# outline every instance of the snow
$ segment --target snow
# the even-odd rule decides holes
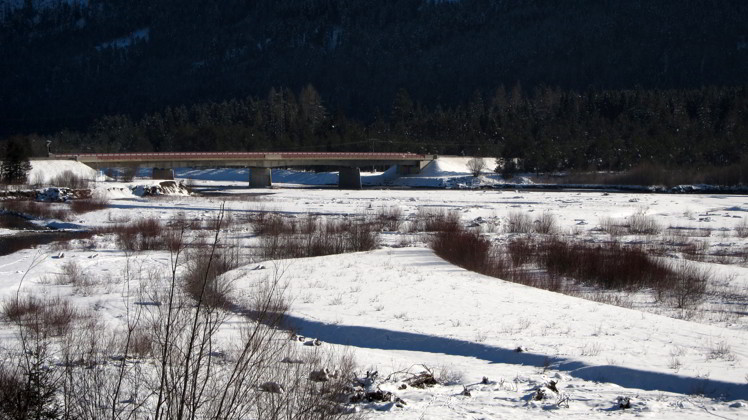
[[[697,314],[658,306],[647,294],[632,294],[624,308],[525,286],[466,271],[439,258],[425,245],[425,238],[405,232],[382,232],[382,248],[369,252],[280,261],[254,261],[230,273],[237,298],[250,298],[258,283],[281,272],[288,289],[291,321],[301,335],[320,340],[333,351],[352,351],[361,371],[378,370],[382,375],[429,366],[450,382],[427,389],[399,389],[399,381],[382,381],[379,386],[408,402],[401,408],[385,403],[362,406],[367,417],[384,419],[545,418],[553,416],[603,418],[622,413],[665,419],[694,419],[715,416],[734,420],[748,416],[748,313],[744,304],[721,316],[726,306],[714,294]],[[95,227],[141,217],[155,217],[165,221],[180,213],[189,219],[208,220],[222,204],[236,221],[256,212],[279,211],[292,218],[312,213],[342,218],[375,213],[383,208],[398,208],[406,221],[424,209],[442,208],[456,211],[464,223],[478,225],[493,241],[505,241],[512,235],[500,233],[510,213],[520,211],[533,217],[550,211],[556,218],[560,232],[594,242],[610,240],[608,235],[596,228],[604,218],[624,219],[637,213],[651,216],[664,228],[697,229],[710,247],[738,250],[748,246],[748,239],[736,237],[733,229],[745,220],[748,196],[724,194],[660,194],[478,190],[372,189],[353,191],[311,187],[337,184],[337,174],[273,170],[274,189],[247,190],[247,169],[180,169],[176,175],[225,196],[173,196],[156,200],[133,195],[133,186],[156,185],[158,181],[137,179],[131,183],[99,182],[93,188],[93,195],[110,199],[110,208],[77,216],[75,222],[59,228]],[[26,277],[21,292],[68,296],[80,307],[93,308],[107,326],[122,325],[125,313],[122,272],[127,262],[145,272],[168,269],[169,255],[165,251],[128,255],[106,240],[90,249],[79,244],[65,251],[62,258],[48,245],[0,257],[0,300],[13,296],[35,256],[44,258]],[[392,171],[363,175],[372,182],[457,185],[469,177],[462,158],[438,159],[418,175],[394,179]],[[742,294],[748,287],[748,268],[743,264],[698,263],[713,270],[725,289]],[[84,271],[100,279],[96,286],[84,291],[48,281],[70,260],[79,263]],[[250,227],[239,224],[226,234],[249,249],[257,243]],[[51,176],[76,162],[35,164],[35,169]],[[546,390],[546,399],[534,400],[532,396],[552,380],[558,383],[559,394]],[[0,324],[0,344],[16,339],[8,324]],[[619,409],[618,397],[631,398],[631,409]],[[620,240],[646,241],[652,238],[634,235]],[[484,182],[503,182],[494,175],[484,175]],[[472,395],[461,395],[464,385]],[[680,255],[664,256],[678,261]]]
[[[34,183],[49,183],[50,181],[68,171],[81,178],[89,180],[105,180],[104,176],[94,169],[82,163],[71,160],[32,160],[31,163],[32,168],[27,175],[28,181]]]

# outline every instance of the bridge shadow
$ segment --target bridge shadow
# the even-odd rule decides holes
[[[739,399],[748,399],[748,384],[740,384],[678,375],[661,372],[647,371],[620,366],[604,365],[590,365],[581,361],[554,356],[525,352],[518,352],[511,349],[456,339],[370,327],[338,325],[328,324],[288,315],[287,320],[289,326],[303,335],[316,338],[329,343],[370,349],[415,351],[476,358],[494,363],[513,364],[538,367],[549,366],[556,370],[566,372],[572,376],[585,380],[611,383],[628,388],[663,391],[684,394],[697,394],[730,400]]]

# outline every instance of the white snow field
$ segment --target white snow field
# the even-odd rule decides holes
[[[290,303],[289,320],[297,334],[321,340],[325,349],[354,355],[358,374],[377,370],[383,380],[379,387],[400,397],[407,404],[373,403],[358,406],[365,418],[400,419],[604,418],[629,415],[661,419],[748,418],[748,265],[735,259],[695,263],[710,269],[714,277],[705,301],[695,308],[677,310],[655,302],[648,293],[618,293],[618,306],[534,288],[467,271],[436,256],[427,244],[427,236],[402,229],[381,232],[381,246],[374,251],[267,262],[258,258],[224,275],[231,279],[236,299],[248,298],[267,277],[281,276]],[[186,170],[176,173],[196,185],[215,188],[214,195],[143,198],[132,194],[132,185],[149,185],[148,179],[129,183],[101,182],[92,186],[95,196],[110,199],[108,209],[77,215],[70,222],[86,229],[149,216],[167,221],[180,214],[189,220],[209,220],[223,204],[234,223],[226,235],[247,250],[257,246],[257,239],[245,217],[262,212],[277,212],[296,219],[312,213],[333,219],[373,215],[382,209],[398,209],[405,223],[426,209],[456,210],[465,225],[479,227],[493,242],[502,243],[515,234],[502,233],[510,213],[523,212],[533,217],[550,213],[555,217],[559,234],[598,243],[610,237],[598,227],[608,218],[621,220],[636,214],[648,215],[662,227],[661,235],[621,235],[624,242],[645,242],[687,231],[708,250],[747,250],[748,239],[736,234],[748,216],[748,196],[475,190],[469,189],[373,189],[350,191],[327,188],[282,188],[302,184],[336,184],[336,175],[273,171],[275,189],[246,190],[246,170]],[[169,271],[168,251],[126,253],[104,236],[96,241],[72,244],[61,257],[59,249],[44,245],[0,257],[0,302],[18,293],[70,297],[76,306],[93,311],[106,326],[122,327],[130,299],[124,288],[138,290],[137,278],[125,284],[123,273],[126,263],[144,273],[152,270]],[[438,161],[420,175],[387,181],[390,185],[473,186],[501,182],[494,174],[473,181],[460,158]],[[96,281],[83,289],[50,281],[69,262],[75,262]],[[404,372],[418,372],[426,366],[443,380],[433,387],[399,389]],[[12,347],[18,333],[10,323],[1,322],[0,350]],[[546,399],[534,400],[533,395],[553,380],[559,392],[546,391]],[[621,410],[618,397],[630,398],[631,408]],[[671,253],[661,258],[682,261],[683,254]],[[226,334],[243,319],[233,315]],[[42,261],[28,271],[34,259]]]

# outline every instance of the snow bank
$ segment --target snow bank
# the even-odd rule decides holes
[[[102,181],[107,179],[96,170],[80,162],[69,160],[31,160],[32,169],[28,172],[28,182],[33,183],[48,183],[53,179],[59,176],[65,172],[70,171],[77,176],[84,179]]]
[[[440,157],[428,164],[416,177],[433,177],[456,176],[466,176],[471,174],[467,167],[468,162],[474,157],[463,157],[443,156],[445,157]],[[497,166],[494,158],[483,158],[485,168],[481,173],[493,173],[493,169]]]

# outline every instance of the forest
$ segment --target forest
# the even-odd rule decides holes
[[[666,0],[582,0],[571,3],[546,0],[401,0],[376,4],[361,0],[200,1],[92,0],[55,2],[43,8],[33,1],[0,10],[0,139],[31,141],[35,153],[47,152],[43,145],[49,138],[57,151],[276,150],[392,150],[521,158],[526,170],[589,169],[625,169],[647,161],[673,167],[735,164],[746,152],[748,48],[748,4],[742,1]]]

